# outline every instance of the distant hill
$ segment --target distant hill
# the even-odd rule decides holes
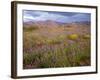
[[[39,27],[59,27],[64,26],[65,27],[69,27],[74,26],[72,27],[77,26],[81,27],[83,26],[87,27],[90,26],[90,22],[88,21],[75,22],[69,23],[65,22],[67,23],[61,23],[50,20],[45,20],[47,21],[41,21],[31,22],[33,21],[28,22],[24,22],[24,27],[30,27],[31,26],[32,28],[33,25]]]

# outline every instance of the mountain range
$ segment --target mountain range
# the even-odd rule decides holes
[[[27,22],[23,22],[24,26],[28,26],[32,25],[40,27],[55,27],[66,26],[70,25],[71,26],[76,26],[74,25],[79,26],[90,26],[90,22],[88,21],[84,21],[76,22],[66,23],[68,22],[64,23],[56,22],[51,20],[47,20],[45,21],[39,21],[33,22],[31,21]]]

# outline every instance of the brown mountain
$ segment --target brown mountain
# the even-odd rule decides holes
[[[40,27],[44,28],[49,27],[49,28],[56,27],[62,27],[60,26],[67,27],[78,27],[76,26],[81,27],[86,27],[90,26],[90,22],[79,22],[65,23],[61,23],[49,20],[45,21],[41,21],[31,22],[33,21],[28,22],[24,22],[24,27],[29,27],[36,26],[42,28]]]
[[[56,27],[60,26],[57,22],[49,20],[45,21],[41,21],[33,22],[28,22],[24,23],[24,26],[35,25],[33,26],[42,27]]]

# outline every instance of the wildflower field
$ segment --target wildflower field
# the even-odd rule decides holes
[[[73,25],[68,25],[50,26],[40,27],[33,24],[31,26],[25,25],[23,27],[23,68],[25,69],[42,68],[48,68],[63,67],[67,67],[84,66],[89,66],[91,61],[90,62],[91,48],[90,40],[91,42],[90,26],[88,25],[79,25],[78,23]]]

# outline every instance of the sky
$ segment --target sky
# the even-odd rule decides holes
[[[25,22],[34,21],[32,22],[39,21],[44,21],[51,20],[56,22],[65,23],[75,22],[86,21],[90,21],[91,19],[91,14],[89,13],[81,13],[77,12],[79,13],[75,12],[59,12],[47,11],[43,11],[29,10],[23,10],[23,21]]]

